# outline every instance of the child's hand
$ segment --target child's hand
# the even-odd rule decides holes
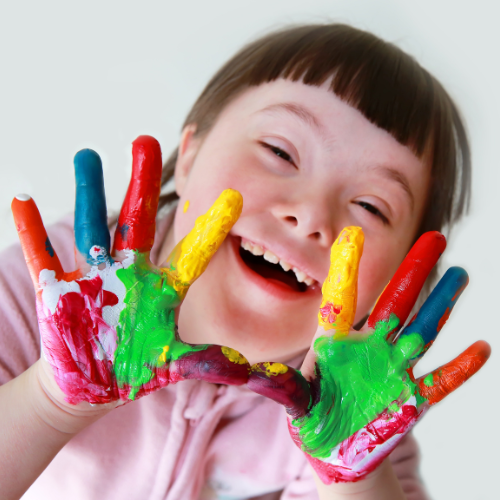
[[[225,190],[208,212],[197,219],[194,229],[174,249],[167,268],[158,268],[151,264],[149,257],[155,234],[155,220],[161,184],[161,154],[158,142],[151,137],[141,136],[133,143],[133,175],[118,222],[113,252],[110,257],[110,237],[107,224],[102,168],[99,156],[91,150],[80,151],[75,158],[76,191],[75,236],[80,269],[69,273],[64,271],[51,245],[34,201],[25,195],[13,200],[12,208],[23,250],[37,294],[37,310],[42,342],[42,363],[49,364],[54,377],[67,402],[74,404],[84,401],[94,405],[134,399],[179,380],[193,378],[219,383],[241,384],[247,381],[249,367],[245,358],[232,349],[214,345],[190,345],[182,342],[177,334],[175,322],[175,308],[179,306],[190,285],[199,277],[241,213],[242,196],[234,190]],[[54,390],[51,398],[60,401],[61,395]]]
[[[252,389],[285,405],[290,416],[288,428],[296,444],[301,448],[324,483],[358,481],[380,464],[431,405],[440,401],[480,369],[489,357],[490,347],[485,341],[476,342],[454,360],[429,374],[414,380],[412,369],[436,338],[468,281],[467,273],[462,268],[450,268],[441,280],[411,323],[397,336],[398,330],[405,322],[430,271],[445,248],[445,238],[437,232],[426,233],[416,243],[379,299],[362,332],[351,331],[356,308],[358,266],[363,246],[363,234],[360,228],[350,227],[343,230],[332,248],[330,273],[323,286],[323,299],[319,314],[319,329],[300,372],[279,363],[261,363],[253,366],[249,384]]]

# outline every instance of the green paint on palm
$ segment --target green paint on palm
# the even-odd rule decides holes
[[[137,260],[128,267],[117,271],[118,278],[124,283],[126,290],[124,301],[126,305],[120,315],[117,331],[117,348],[115,353],[114,368],[119,387],[131,386],[129,399],[134,399],[139,389],[154,377],[154,369],[163,367],[168,363],[176,360],[188,353],[207,349],[207,345],[192,346],[184,343],[176,338],[175,321],[175,308],[181,303],[177,293],[168,283],[166,274],[158,269],[153,269],[144,254],[134,252]]]
[[[432,387],[434,384],[433,379],[433,375],[432,373],[428,375],[424,378],[424,384],[428,387]]]
[[[320,400],[305,417],[294,420],[293,424],[298,427],[304,450],[313,457],[325,459],[329,457],[332,448],[378,417],[384,410],[395,411],[416,392],[416,387],[406,372],[409,360],[424,348],[422,337],[415,333],[402,338],[395,344],[386,342],[386,335],[399,324],[399,319],[392,314],[388,322],[378,322],[374,333],[369,336],[351,335],[335,341],[332,337],[319,337],[314,344],[320,376]]]

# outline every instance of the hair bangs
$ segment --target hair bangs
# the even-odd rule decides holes
[[[289,27],[268,34],[246,45],[222,66],[207,84],[186,118],[184,125],[196,124],[196,135],[202,136],[210,130],[224,108],[242,92],[252,87],[282,78],[318,87],[329,81],[331,91],[363,114],[369,121],[390,134],[400,143],[410,148],[415,155],[428,161],[431,167],[431,180],[426,208],[417,237],[425,231],[448,229],[468,210],[471,186],[471,155],[466,130],[456,105],[440,83],[410,56],[394,45],[383,40],[370,33],[342,24],[315,24]],[[164,165],[163,184],[167,184],[173,175],[177,156],[176,149]],[[160,203],[164,205],[178,199],[174,191],[163,194]]]
[[[329,26],[307,26],[295,29],[292,37],[289,29],[273,34],[272,43],[260,45],[260,64],[252,66],[246,78],[249,85],[256,85],[282,78],[302,82],[308,85],[320,86],[331,78],[330,89],[339,97],[358,110],[372,123],[388,132],[399,142],[408,147],[420,158],[431,142],[434,133],[433,118],[441,114],[436,108],[434,79],[413,59],[396,47],[366,32],[355,31],[349,26],[337,25],[335,31]]]

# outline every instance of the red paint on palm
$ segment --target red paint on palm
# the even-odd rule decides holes
[[[412,405],[403,405],[399,412],[389,415],[385,412],[376,419],[341,443],[335,459],[335,463],[331,463],[312,457],[306,453],[306,457],[321,480],[326,484],[342,482],[356,482],[364,478],[381,464],[394,449],[417,421],[423,415],[423,411],[419,411]],[[289,420],[288,426],[291,437],[298,447],[302,448],[298,428],[293,426]]]
[[[79,281],[81,292],[69,292],[61,296],[54,314],[39,300],[37,306],[43,342],[44,354],[54,370],[54,375],[59,385],[66,395],[67,401],[75,405],[82,400],[95,404],[112,402],[118,398],[118,390],[111,360],[107,357],[99,340],[101,334],[111,335],[116,341],[116,334],[102,318],[102,308],[106,305],[116,304],[119,300],[113,293],[103,290],[100,275],[92,279]]]
[[[399,327],[404,324],[429,274],[446,247],[446,240],[444,236],[436,231],[425,233],[420,237],[407,255],[380,297],[368,320],[368,326],[373,329],[379,321],[388,321],[391,314],[396,315],[399,319]]]
[[[169,368],[165,367],[155,368],[157,367],[149,367],[154,374],[150,381],[142,385],[140,389],[136,393],[133,400],[136,400],[171,384],[176,382],[178,380],[172,380],[171,377]],[[129,397],[130,392],[134,389],[128,384],[124,384],[124,386],[119,388],[120,398],[127,403],[132,401]]]
[[[132,249],[144,252],[151,250],[154,241],[155,227],[155,222],[161,186],[161,174],[162,170],[161,151],[158,141],[152,137],[143,135],[137,138],[133,143],[132,152],[133,156],[132,177],[120,214],[115,235],[114,247],[115,251],[127,249]]]
[[[431,372],[433,376],[432,385],[427,385],[423,380],[427,377],[420,377],[418,388],[420,395],[427,399],[430,405],[434,404],[442,400],[449,394],[459,387],[473,375],[485,364],[489,357],[491,352],[491,347],[484,341],[477,341],[452,361]]]

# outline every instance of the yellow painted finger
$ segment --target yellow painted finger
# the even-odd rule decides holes
[[[342,337],[348,334],[354,321],[357,301],[357,287],[359,263],[363,251],[364,235],[360,227],[351,226],[343,229],[334,243],[331,250],[331,262],[328,276],[322,287],[323,298],[318,315],[319,323],[325,330],[335,329],[334,338]]]
[[[167,272],[171,279],[171,283],[182,299],[191,284],[203,273],[212,257],[222,243],[241,213],[243,205],[243,198],[238,191],[231,189],[224,190],[209,210],[203,215],[197,218],[194,227],[189,234],[176,245],[168,260],[170,265]]]

